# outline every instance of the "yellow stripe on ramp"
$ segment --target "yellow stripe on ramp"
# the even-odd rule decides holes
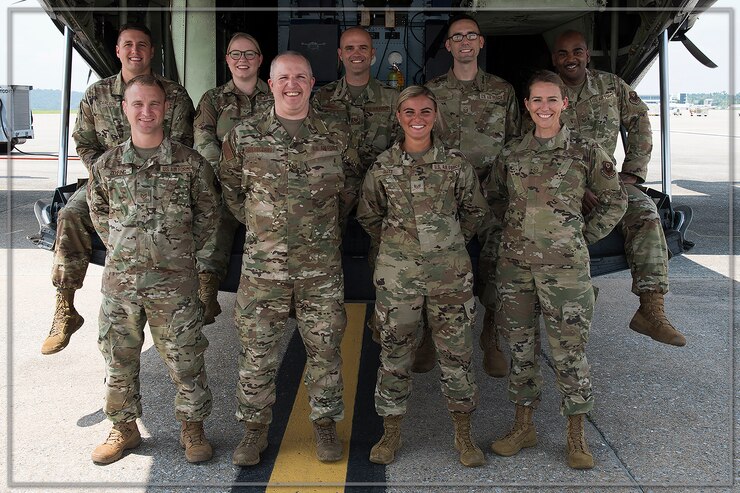
[[[294,491],[307,492],[343,492],[344,488],[341,484],[345,482],[347,473],[349,444],[351,436],[354,406],[360,361],[366,304],[351,303],[346,305],[347,325],[341,346],[343,363],[344,396],[345,414],[344,419],[337,423],[337,432],[344,445],[342,460],[332,463],[321,463],[316,457],[313,427],[309,417],[310,411],[306,387],[301,383],[295,399],[294,404],[266,492],[285,493],[285,486],[310,483],[331,485],[335,486],[306,486]]]

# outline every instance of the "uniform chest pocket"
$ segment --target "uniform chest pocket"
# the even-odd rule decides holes
[[[595,116],[600,123],[593,129],[598,136],[597,140],[602,143],[603,139],[607,139],[616,131],[618,131],[620,125],[619,110],[619,104],[617,96],[614,91],[610,91],[598,97],[596,104],[592,107],[599,112],[595,115],[591,115],[591,118]]]
[[[572,159],[564,159],[559,162],[558,169],[550,180],[549,187],[554,191],[555,195],[565,199],[577,199],[579,202],[582,197],[585,186],[584,177],[586,175],[578,170],[584,166],[579,161]]]
[[[329,154],[311,159],[305,162],[307,176],[308,188],[311,198],[315,203],[320,204],[339,195],[342,189],[344,180],[341,157],[339,153]]]
[[[135,183],[132,177],[121,176],[117,176],[110,179],[109,184],[109,208],[111,217],[118,217],[124,225],[128,225],[129,221],[135,220],[136,203],[131,185]]]
[[[156,181],[157,186],[152,189],[152,204],[149,206],[163,212],[173,213],[185,209],[190,209],[191,202],[190,197],[189,181],[187,175],[178,173],[158,177]],[[142,189],[142,196],[145,196],[145,189]]]

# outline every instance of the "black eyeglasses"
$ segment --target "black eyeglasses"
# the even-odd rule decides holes
[[[471,32],[470,33],[464,34],[458,33],[451,36],[447,39],[454,41],[455,42],[460,42],[462,41],[464,37],[471,41],[476,40],[480,35],[479,33]]]
[[[237,50],[231,50],[228,54],[231,59],[235,60],[239,60],[242,56],[248,60],[253,60],[261,53],[250,50],[243,51]]]

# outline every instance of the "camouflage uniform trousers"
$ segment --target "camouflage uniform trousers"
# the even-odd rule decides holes
[[[590,367],[585,353],[595,300],[588,266],[533,264],[520,263],[513,259],[501,258],[498,262],[496,272],[497,308],[495,316],[496,323],[509,345],[511,356],[511,366],[509,378],[509,399],[516,404],[537,407],[540,401],[543,380],[538,360],[537,335],[539,331],[539,316],[535,306],[539,302],[555,368],[557,386],[562,396],[560,411],[564,416],[590,412],[593,406],[593,395],[591,386]]]
[[[198,271],[213,273],[221,280],[225,279],[227,273],[232,251],[235,233],[239,226],[239,222],[234,216],[226,205],[222,202],[220,209],[220,217],[217,226],[216,234],[209,237],[206,241],[202,249],[196,252]]]
[[[381,325],[381,352],[375,392],[375,407],[379,416],[405,415],[412,388],[411,369],[415,352],[422,336],[422,310],[426,309],[432,339],[436,348],[441,372],[440,381],[442,392],[446,399],[449,411],[471,412],[477,408],[479,395],[471,363],[473,350],[471,329],[476,315],[475,301],[471,292],[449,293],[431,296],[396,293],[379,287],[376,291],[375,314]]]
[[[56,242],[54,253],[52,272],[52,282],[55,287],[69,289],[81,289],[92,254],[92,236],[95,232],[90,216],[90,212],[86,198],[86,189],[82,187],[75,191],[67,203],[59,212],[57,218]]]
[[[625,214],[619,224],[625,239],[625,253],[630,266],[633,280],[632,292],[637,295],[648,292],[658,292],[664,294],[668,292],[668,254],[665,237],[657,208],[653,200],[638,187],[633,185],[625,185],[628,195],[628,206]]]
[[[307,359],[304,383],[307,387],[312,421],[325,417],[338,421],[344,418],[342,367],[340,347],[347,321],[343,298],[344,294],[342,274],[338,274],[290,281],[263,279],[242,275],[237,295],[235,319],[241,344],[239,359],[239,383],[237,387],[238,408],[236,414],[237,419],[241,421],[270,424],[272,420],[272,410],[276,397],[276,374],[280,361],[278,344],[284,333],[292,297],[294,294],[298,329],[305,346]]]
[[[106,378],[105,413],[113,423],[131,421],[142,415],[139,374],[141,351],[145,336],[143,327],[148,322],[155,347],[168,368],[169,374],[177,389],[175,400],[175,415],[178,420],[193,421],[202,421],[210,414],[212,402],[204,365],[204,352],[208,345],[208,340],[202,332],[202,306],[197,301],[197,294],[190,297],[159,297],[149,296],[134,300],[103,296],[100,313],[98,346],[106,362]]]

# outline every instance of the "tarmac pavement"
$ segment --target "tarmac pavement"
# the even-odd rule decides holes
[[[684,349],[662,345],[630,330],[627,325],[638,305],[627,271],[594,279],[600,290],[587,350],[592,369],[596,405],[588,418],[586,435],[597,465],[590,471],[572,471],[565,463],[565,419],[557,412],[560,400],[547,356],[542,361],[545,384],[542,403],[535,416],[539,444],[507,459],[491,453],[489,443],[507,433],[513,420],[513,406],[506,398],[506,379],[492,379],[483,374],[478,346],[474,355],[482,402],[474,416],[474,436],[486,452],[487,464],[470,470],[459,464],[453,445],[453,427],[440,391],[438,369],[416,377],[408,414],[402,424],[403,447],[394,463],[384,468],[368,463],[366,452],[376,439],[379,422],[372,408],[373,358],[378,349],[364,336],[355,403],[349,466],[345,485],[304,486],[315,478],[309,471],[303,480],[281,488],[267,483],[283,450],[272,438],[263,469],[247,472],[231,464],[231,454],[243,433],[234,416],[238,342],[232,317],[235,295],[221,292],[218,298],[225,312],[204,331],[210,341],[206,361],[214,408],[205,429],[215,448],[215,459],[200,465],[187,464],[178,443],[179,427],[173,412],[174,387],[149,339],[142,352],[141,383],[144,415],[139,422],[144,442],[113,465],[93,465],[89,452],[105,438],[110,427],[102,412],[104,363],[95,343],[102,267],[91,265],[84,285],[74,302],[86,322],[62,353],[42,357],[39,348],[50,327],[54,308],[54,289],[50,281],[52,253],[35,248],[24,238],[38,230],[32,207],[36,199],[49,200],[56,181],[56,161],[34,160],[14,152],[12,164],[0,157],[0,208],[2,258],[0,267],[0,316],[8,325],[0,337],[0,350],[8,356],[0,369],[5,392],[0,393],[0,416],[7,426],[0,431],[8,446],[0,448],[0,491],[126,492],[337,491],[415,492],[420,491],[497,491],[721,492],[740,491],[740,462],[737,433],[740,414],[736,365],[740,363],[734,292],[738,280],[737,259],[732,249],[739,230],[735,212],[737,183],[730,165],[730,142],[738,147],[738,137],[729,135],[729,113],[715,110],[707,117],[672,116],[673,203],[692,206],[695,215],[687,236],[696,248],[669,263],[671,290],[665,299],[668,315],[689,340]],[[19,147],[26,152],[43,152],[57,148],[54,114],[35,116],[37,138]],[[295,378],[286,376],[276,409],[292,406],[301,373],[293,371]],[[302,365],[291,324],[282,345],[287,361]],[[659,141],[657,131],[649,180],[659,189]],[[87,176],[80,162],[70,163],[70,177]],[[318,477],[322,464],[309,462]],[[474,335],[479,335],[482,309]]]

